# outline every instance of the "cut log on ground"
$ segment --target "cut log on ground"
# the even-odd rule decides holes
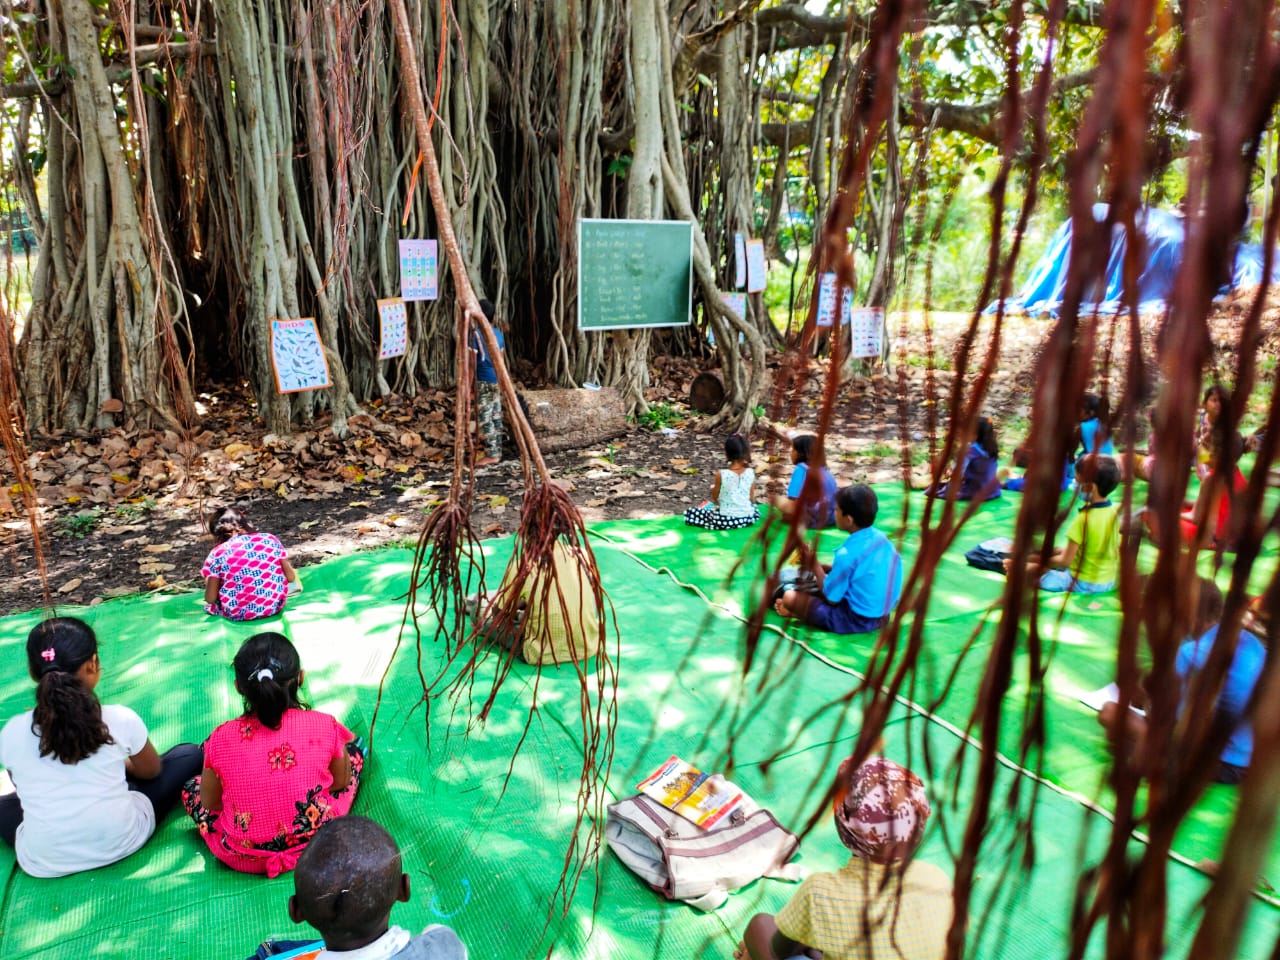
[[[717,373],[705,372],[696,377],[693,381],[690,388],[690,405],[700,413],[711,415],[718,413],[725,402],[726,394],[723,383]]]
[[[607,387],[598,389],[558,389],[521,391],[530,424],[544,453],[553,453],[587,446],[622,435],[627,429],[624,403],[620,392],[614,388]]]

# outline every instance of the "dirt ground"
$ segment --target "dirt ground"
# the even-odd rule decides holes
[[[246,395],[223,392],[201,393],[202,427],[185,438],[172,431],[132,431],[40,438],[30,443],[27,479],[37,499],[46,588],[21,500],[23,487],[6,464],[0,495],[0,615],[54,605],[90,604],[132,593],[194,589],[211,540],[199,519],[217,506],[234,503],[246,508],[258,528],[278,534],[301,569],[325,558],[393,543],[413,546],[426,513],[444,497],[451,470],[452,403],[448,392],[436,390],[411,399],[392,396],[351,421],[351,435],[340,441],[321,423],[312,431],[286,436],[265,435]],[[675,514],[709,496],[712,472],[723,464],[723,433],[706,431],[686,404],[690,382],[709,365],[666,358],[654,367],[650,401],[670,404],[684,417],[665,433],[634,424],[627,434],[607,443],[547,457],[554,478],[566,485],[587,520]],[[841,482],[878,482],[902,475],[901,412],[905,407],[909,452],[918,469],[925,469],[931,419],[941,431],[952,355],[969,318],[963,315],[933,315],[934,385],[929,388],[920,320],[910,317],[889,370],[858,378],[841,388],[827,450],[830,467]],[[996,420],[1006,451],[1019,441],[1029,413],[1034,366],[1050,321],[1018,318],[1001,338],[1000,367],[984,411]],[[518,461],[511,459],[477,472],[474,528],[481,537],[502,536],[517,526],[523,483]],[[790,470],[787,447],[762,426],[752,436],[758,496],[783,490]],[[765,406],[783,429],[802,431],[816,424],[826,363],[814,361],[798,394],[794,422]],[[1221,351],[1229,352],[1230,314],[1225,314]]]

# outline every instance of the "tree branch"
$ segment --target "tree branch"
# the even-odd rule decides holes
[[[182,60],[215,55],[218,45],[213,42],[184,42],[137,46],[135,59],[138,66],[150,65],[170,60]],[[34,80],[0,84],[0,99],[20,99],[59,94],[65,91],[68,78],[61,74],[42,82]],[[128,62],[114,62],[106,66],[107,82],[114,84],[123,82],[131,75],[132,67]]]

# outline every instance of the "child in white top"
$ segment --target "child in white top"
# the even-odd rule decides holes
[[[711,501],[685,511],[684,518],[686,525],[718,530],[736,529],[753,525],[759,518],[758,510],[753,501],[754,470],[749,466],[749,449],[745,438],[735,434],[725,440],[725,454],[729,464],[728,468],[719,470],[713,482]]]
[[[0,731],[0,761],[10,774],[17,792],[0,798],[0,839],[15,846],[19,865],[33,877],[56,877],[100,867],[128,856],[144,844],[161,818],[178,801],[181,784],[201,768],[201,748],[184,743],[158,756],[141,718],[126,706],[101,705],[93,691],[102,675],[95,634],[87,624],[75,618],[51,618],[34,627],[27,638],[28,670],[37,683],[35,709],[11,718]]]

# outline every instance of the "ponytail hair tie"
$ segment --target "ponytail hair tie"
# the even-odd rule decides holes
[[[266,679],[274,679],[274,672],[269,668],[263,668],[254,673],[254,679],[259,683]]]
[[[53,663],[56,658],[56,651],[52,646],[41,651],[41,658],[48,663]]]

